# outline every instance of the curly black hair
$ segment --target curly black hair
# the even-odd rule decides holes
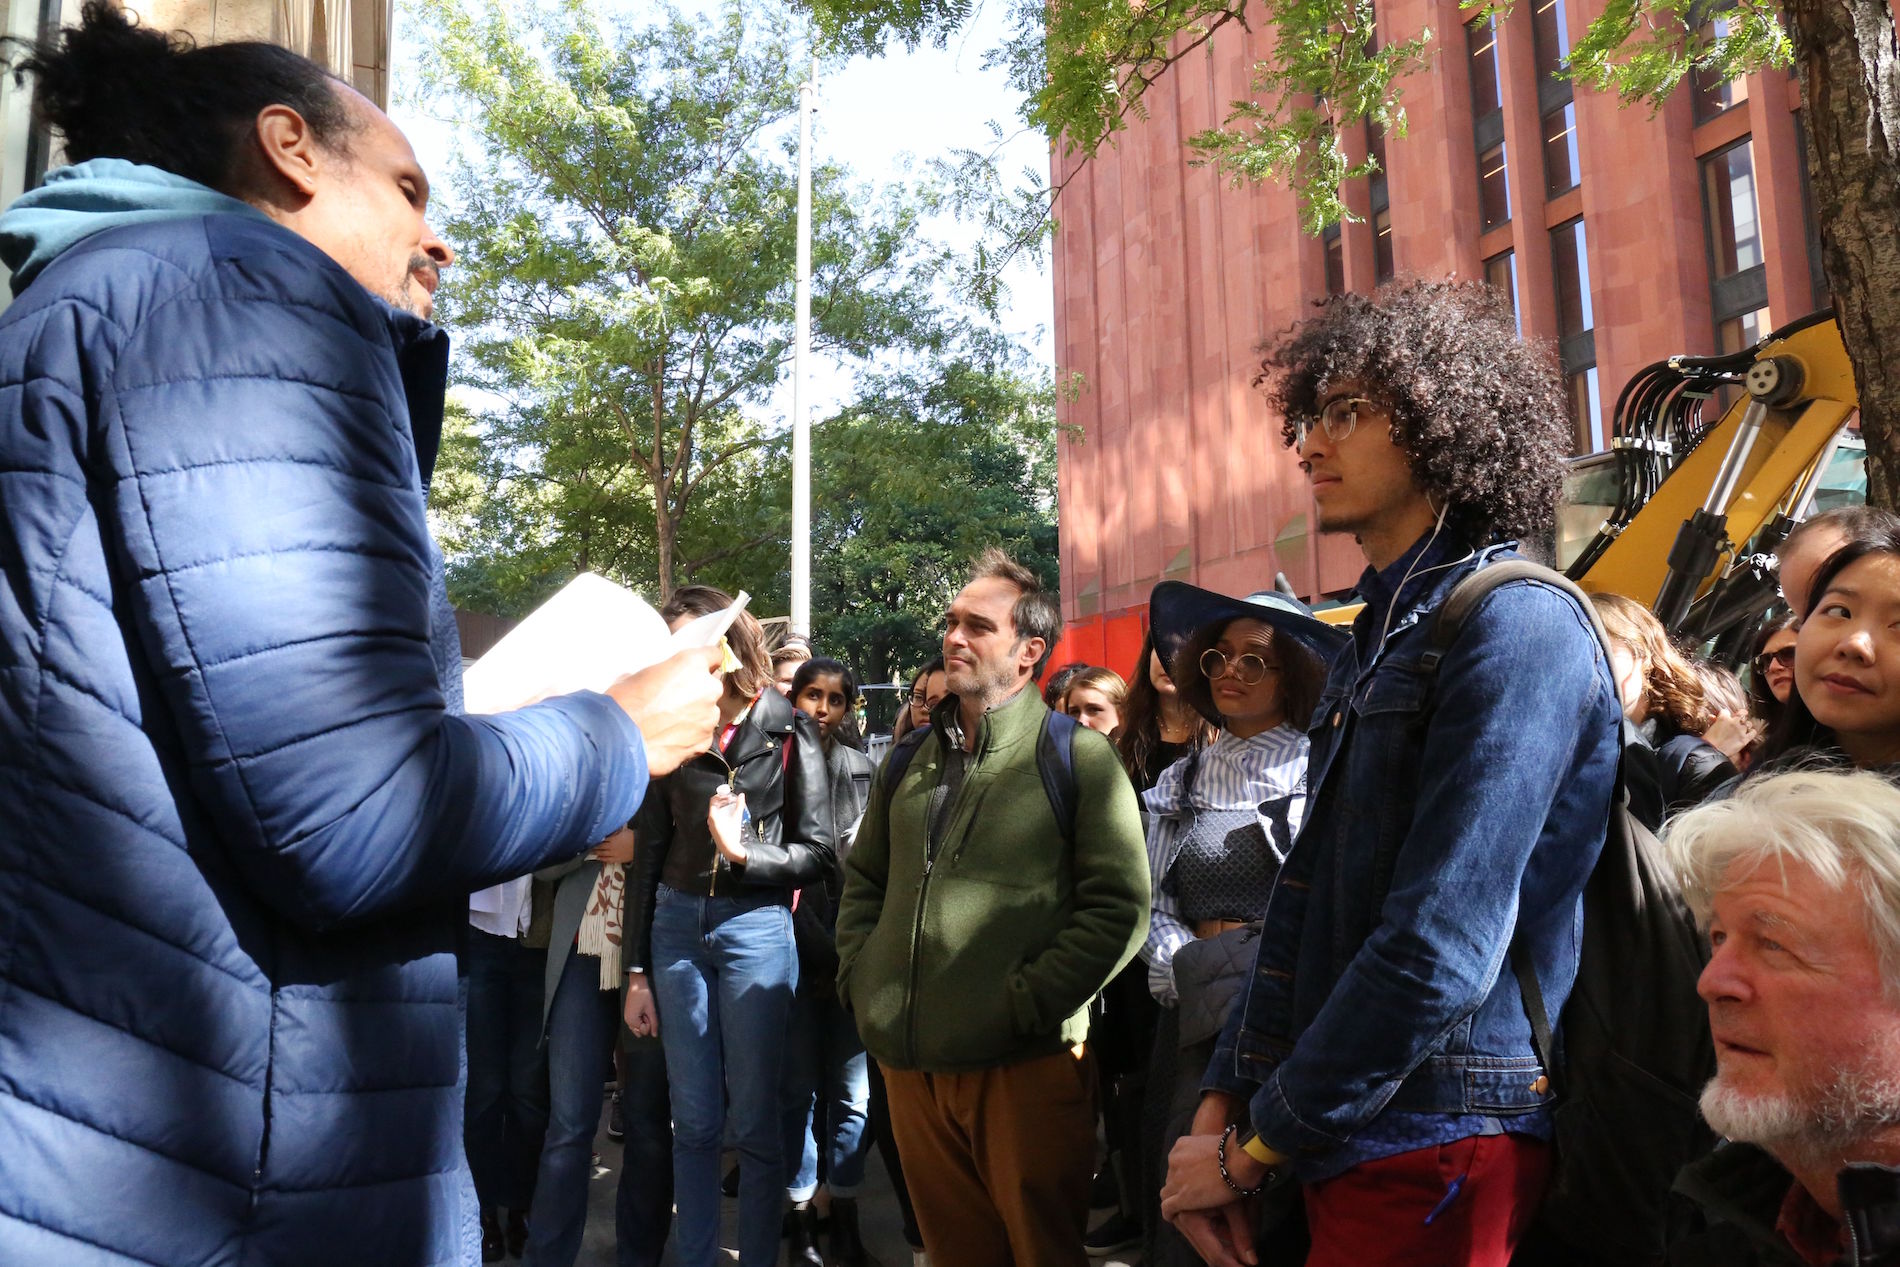
[[[1551,348],[1520,339],[1512,315],[1497,292],[1480,282],[1413,281],[1386,285],[1371,295],[1343,294],[1324,301],[1318,314],[1261,347],[1264,359],[1255,383],[1283,418],[1282,437],[1290,448],[1296,443],[1294,420],[1315,418],[1333,385],[1352,380],[1392,416],[1393,439],[1407,456],[1413,479],[1436,506],[1448,507],[1447,524],[1474,545],[1507,538],[1536,539],[1551,531],[1562,490],[1572,429],[1559,369]]]

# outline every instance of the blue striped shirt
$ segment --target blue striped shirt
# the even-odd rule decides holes
[[[1165,1007],[1177,1003],[1172,967],[1173,955],[1194,935],[1180,917],[1178,901],[1164,882],[1179,854],[1187,811],[1250,809],[1258,811],[1267,840],[1283,850],[1300,828],[1305,805],[1305,781],[1309,745],[1305,732],[1287,723],[1245,740],[1224,733],[1201,753],[1190,799],[1185,783],[1192,756],[1183,758],[1165,769],[1154,787],[1143,794],[1143,806],[1150,816],[1147,838],[1151,874],[1152,902],[1150,926],[1141,954],[1147,964],[1150,991]]]

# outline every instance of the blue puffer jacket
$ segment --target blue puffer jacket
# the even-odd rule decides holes
[[[0,1265],[452,1265],[470,1212],[462,1147],[456,947],[468,892],[578,852],[633,814],[647,783],[639,731],[605,696],[573,695],[500,717],[454,716],[458,666],[422,497],[438,438],[447,347],[443,333],[376,300],[320,251],[236,203],[209,215],[189,208],[211,192],[126,164],[86,164],[36,196],[38,208],[85,216],[88,177],[175,210],[89,234],[9,214],[0,235],[32,281],[0,321]]]

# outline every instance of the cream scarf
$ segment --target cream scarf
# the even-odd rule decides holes
[[[604,863],[583,915],[578,934],[577,951],[581,954],[597,956],[600,961],[599,987],[602,991],[617,990],[621,984],[622,923],[625,887],[624,865]]]

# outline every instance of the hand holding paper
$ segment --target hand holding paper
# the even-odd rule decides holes
[[[641,728],[650,775],[656,777],[673,771],[686,761],[711,747],[717,727],[724,681],[720,674],[721,654],[717,646],[691,648],[613,684],[607,692]]]
[[[664,775],[711,745],[718,722],[723,636],[750,599],[744,592],[728,609],[693,620],[673,634],[650,604],[631,591],[592,573],[581,574],[526,618],[466,672],[464,686],[470,713],[496,713],[578,690],[602,691],[616,700],[641,728],[651,775]]]

